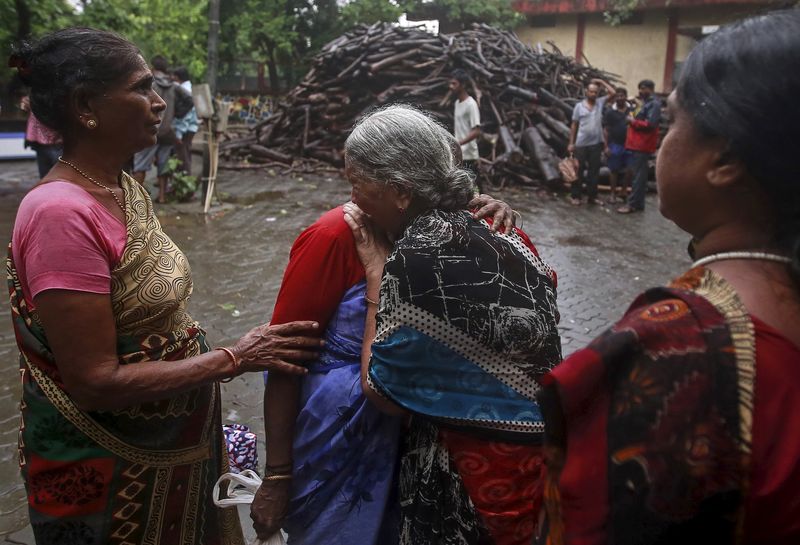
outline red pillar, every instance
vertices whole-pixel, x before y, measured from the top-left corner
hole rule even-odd
[[[662,89],[663,93],[669,93],[672,89],[672,81],[676,55],[676,49],[678,25],[678,14],[677,10],[671,10],[668,13],[668,30],[663,82]]]
[[[586,15],[582,13],[577,15],[577,32],[576,41],[575,58],[577,63],[582,64],[583,58],[584,45],[585,25],[586,21],[585,19]]]

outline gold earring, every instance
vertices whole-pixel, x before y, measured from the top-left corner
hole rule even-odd
[[[96,120],[94,119],[89,119],[86,124],[89,129],[93,129],[97,128],[98,124]]]

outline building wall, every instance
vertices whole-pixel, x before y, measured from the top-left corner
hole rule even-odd
[[[546,48],[546,42],[551,41],[559,48],[564,55],[574,56],[575,52],[577,33],[577,24],[578,16],[573,14],[559,15],[555,17],[556,23],[555,27],[533,27],[529,25],[524,25],[515,29],[520,40],[534,47],[539,43]]]
[[[666,10],[653,10],[644,12],[641,24],[626,24],[614,27],[605,23],[601,14],[590,14],[586,16],[584,55],[592,65],[619,75],[631,93],[641,79],[652,79],[660,88],[665,63],[668,29],[667,14]]]
[[[635,92],[635,86],[641,79],[650,79],[656,82],[656,91],[665,91],[663,84],[667,54],[667,44],[669,29],[669,13],[678,13],[678,29],[698,28],[707,25],[722,25],[763,10],[764,4],[753,3],[748,5],[723,6],[719,5],[677,8],[671,11],[665,8],[643,11],[641,24],[624,24],[614,27],[605,23],[601,13],[583,14],[585,24],[583,54],[592,65],[620,76],[631,93]],[[521,40],[534,46],[552,40],[565,55],[574,55],[577,41],[578,15],[574,14],[556,15],[555,27],[534,28],[526,24],[515,30]],[[675,62],[684,61],[696,43],[695,39],[678,33],[675,45]]]

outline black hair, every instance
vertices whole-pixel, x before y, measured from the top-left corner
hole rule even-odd
[[[696,129],[705,137],[720,138],[727,141],[727,157],[740,160],[765,193],[772,208],[776,246],[792,255],[792,274],[800,287],[800,163],[797,156],[797,129],[800,125],[800,108],[793,106],[800,91],[800,8],[778,11],[744,20],[719,30],[696,46],[685,63],[676,89],[678,103],[690,116]]]
[[[628,92],[626,88],[622,87],[616,87],[615,89],[615,93],[624,93],[627,97]]]
[[[174,69],[173,74],[182,82],[189,81],[190,77],[188,70],[185,66],[181,66]]]
[[[465,70],[461,69],[455,69],[451,74],[451,78],[457,80],[461,85],[465,87],[469,84],[470,76]]]
[[[651,90],[655,90],[655,84],[652,80],[646,79],[645,79],[640,81],[637,87],[637,88],[641,88],[643,87],[647,88]]]
[[[130,74],[139,64],[140,51],[135,45],[115,33],[82,27],[72,27],[51,33],[34,42],[24,42],[15,49],[12,60],[18,68],[21,81],[31,89],[30,94],[31,110],[42,123],[63,134],[69,126],[70,100],[77,91],[100,94]]]
[[[155,55],[151,60],[151,67],[155,70],[167,73],[169,65],[167,59],[161,55]]]

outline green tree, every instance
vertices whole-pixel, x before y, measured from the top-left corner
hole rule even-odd
[[[222,38],[220,58],[230,70],[236,67],[238,61],[257,61],[266,63],[271,89],[277,90],[293,86],[306,69],[311,57],[328,42],[357,24],[396,20],[402,12],[398,4],[390,0],[353,0],[343,5],[336,0],[239,0],[232,2],[223,3],[221,11]]]
[[[389,0],[354,0],[341,7],[340,25],[340,29],[344,31],[348,30],[359,24],[371,24],[379,22],[388,22],[397,21],[400,16],[403,12],[402,8],[396,3]]]
[[[221,7],[221,59],[231,66],[242,60],[253,60],[265,62],[268,68],[270,84],[273,90],[280,88],[279,65],[286,65],[298,56],[299,34],[297,30],[299,1],[291,0],[243,0],[235,3],[223,3]]]
[[[22,40],[31,38],[53,30],[74,24],[75,18],[75,12],[71,5],[65,0],[0,0],[0,106],[5,114],[11,114],[19,111],[15,109],[14,101],[19,91],[19,82],[14,77],[14,70],[7,67],[7,61],[12,51],[13,45]]]
[[[476,22],[485,23],[507,28],[512,28],[521,21],[521,16],[513,9],[511,0],[402,0],[401,7],[408,13],[410,18],[419,19],[438,19],[442,30],[446,32],[462,29]]]
[[[80,24],[118,32],[138,45],[147,59],[157,54],[165,56],[172,66],[185,65],[195,79],[204,77],[207,56],[206,51],[208,30],[207,1],[185,0],[83,0],[83,12],[80,17]]]
[[[645,0],[609,0],[609,9],[603,13],[604,19],[607,23],[613,26],[617,26],[630,17],[635,9],[645,4]]]

